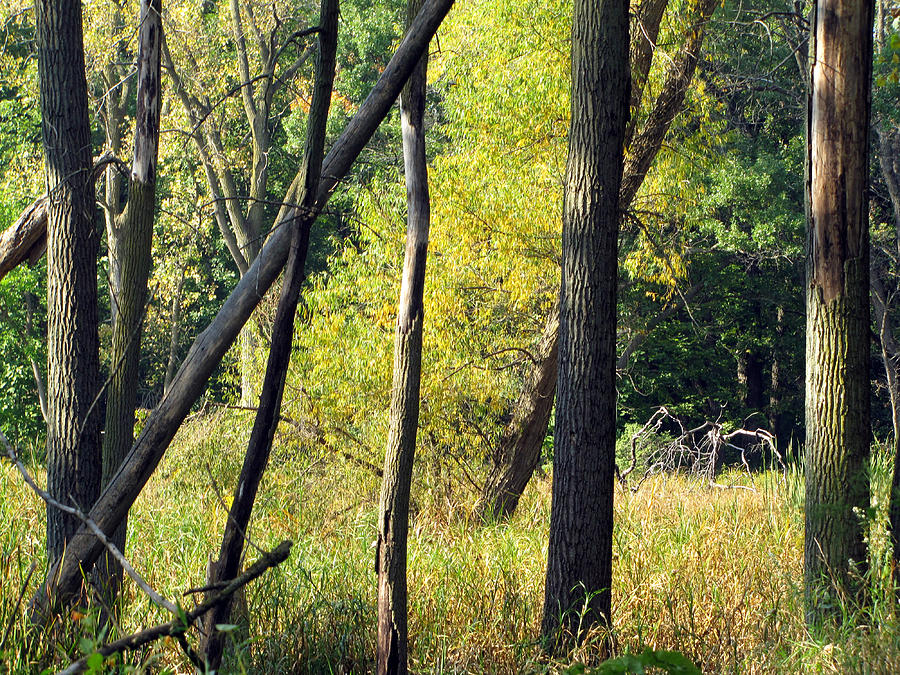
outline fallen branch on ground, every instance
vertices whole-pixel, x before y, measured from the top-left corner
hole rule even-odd
[[[125,637],[101,647],[96,652],[104,658],[124,651],[134,650],[166,636],[178,638],[182,638],[195,621],[211,609],[226,601],[238,590],[261,575],[266,571],[287,559],[292,545],[291,540],[285,540],[269,553],[265,554],[243,573],[226,584],[222,590],[190,611],[179,611],[179,617],[170,622],[152,627]],[[89,668],[88,661],[94,655],[89,655],[73,663],[56,675],[72,675],[84,672]]]

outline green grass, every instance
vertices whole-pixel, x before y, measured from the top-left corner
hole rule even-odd
[[[881,452],[873,463],[873,482],[879,519],[872,527],[871,607],[861,610],[846,609],[852,620],[811,637],[802,621],[802,477],[795,472],[725,477],[756,491],[711,489],[681,475],[651,477],[634,493],[617,489],[614,549],[613,636],[619,652],[647,647],[681,651],[707,672],[798,673],[893,672],[900,661],[900,619],[888,575],[884,515],[889,464]],[[378,478],[333,456],[311,456],[284,438],[277,441],[269,474],[263,482],[251,535],[259,547],[270,548],[286,537],[295,541],[291,558],[246,590],[250,630],[236,633],[241,643],[225,672],[272,673],[365,673],[374,670],[375,578],[373,567]],[[535,479],[510,523],[481,525],[470,519],[469,503],[449,500],[445,490],[420,487],[430,484],[428,471],[420,471],[414,497],[416,512],[411,524],[409,560],[411,667],[415,673],[561,673],[566,663],[546,661],[536,640],[540,621],[549,516],[549,482]],[[238,471],[249,425],[238,415],[222,413],[194,419],[178,438],[134,508],[129,523],[129,558],[157,591],[188,604],[181,591],[203,584],[207,558],[217,550],[226,512],[209,478],[227,496]],[[0,652],[0,672],[27,673],[59,667],[91,645],[96,633],[90,615],[59,629],[64,647],[50,649],[43,639],[29,657],[20,649],[26,637],[19,591],[27,585],[25,600],[43,576],[43,506],[23,485],[11,466],[0,464],[0,631],[10,630]],[[168,618],[126,582],[118,631],[130,632]],[[163,642],[127,659],[129,663],[152,662],[147,672],[189,672],[189,665],[174,643]],[[595,658],[597,641],[589,642],[565,661]],[[26,585],[29,568],[36,560],[38,567]]]

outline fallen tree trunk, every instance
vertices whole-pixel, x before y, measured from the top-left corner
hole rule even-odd
[[[209,326],[196,339],[165,396],[151,414],[119,470],[104,490],[89,515],[108,536],[122,520],[155,469],[190,408],[202,392],[207,380],[285,264],[294,227],[314,221],[334,190],[390,109],[454,0],[428,0],[362,106],[335,143],[325,160],[315,207],[309,210],[297,208],[296,200],[302,189],[303,176],[299,174],[289,188],[271,233],[262,251],[237,285]],[[82,583],[83,570],[90,569],[103,549],[102,544],[83,527],[69,542],[65,557],[50,570],[44,583],[31,600],[32,619],[39,622],[51,616],[54,610],[75,597]]]

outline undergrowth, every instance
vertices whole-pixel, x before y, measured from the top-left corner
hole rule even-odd
[[[881,450],[873,461],[873,489],[877,518],[871,529],[870,605],[864,609],[844,608],[849,620],[811,635],[804,625],[802,607],[803,485],[798,471],[730,475],[728,482],[754,489],[713,489],[682,475],[652,476],[635,493],[617,487],[614,543],[613,640],[619,653],[639,654],[643,648],[680,651],[705,672],[797,673],[893,672],[900,661],[900,623],[886,552],[885,515],[890,462]],[[268,550],[286,537],[295,541],[290,559],[258,580],[246,591],[246,630],[234,630],[235,644],[224,673],[372,673],[375,615],[374,541],[379,478],[334,454],[314,455],[281,436],[260,492],[251,533],[255,545]],[[535,477],[509,523],[476,523],[465,501],[452,502],[423,469],[417,473],[409,551],[410,669],[417,673],[564,673],[572,663],[596,660],[596,641],[550,663],[538,645],[549,516],[549,479]],[[162,594],[190,606],[182,591],[203,585],[207,559],[216,551],[250,425],[232,412],[194,418],[180,434],[136,504],[129,521],[128,556],[140,573]],[[27,600],[44,576],[44,508],[7,462],[1,465],[0,477],[0,670],[18,674],[58,668],[97,645],[96,611],[77,615],[55,631],[58,645],[26,631]],[[117,619],[106,638],[125,634],[169,618],[126,582]],[[124,659],[139,672],[191,672],[175,642],[162,642]],[[251,562],[259,553],[251,547],[246,555]],[[36,648],[24,650],[27,640],[36,640]]]

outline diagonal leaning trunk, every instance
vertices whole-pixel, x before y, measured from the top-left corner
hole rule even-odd
[[[291,353],[296,312],[301,289],[312,221],[289,223],[293,230],[280,298],[273,326],[271,344],[260,399],[240,476],[237,484],[223,535],[219,556],[209,580],[210,585],[226,583],[239,575],[244,543],[259,485],[268,463],[275,431],[279,420],[283,394]],[[303,189],[300,202],[304,211],[314,207],[321,171],[328,115],[334,81],[339,7],[338,0],[322,0],[319,27],[319,52],[313,96],[307,126],[306,147],[301,171]],[[218,671],[222,660],[226,637],[216,626],[229,623],[232,603],[230,599],[209,611],[204,618],[204,640],[200,650],[205,656],[208,671]],[[210,592],[207,599],[211,599],[214,593]]]
[[[286,262],[292,229],[282,226],[295,220],[312,223],[327,203],[333,191],[386,115],[455,0],[428,0],[364,103],[331,149],[323,164],[322,175],[315,206],[310,212],[299,212],[293,205],[303,179],[299,175],[289,188],[271,234],[262,250],[211,323],[195,341],[173,381],[170,389],[151,414],[119,470],[101,494],[89,515],[108,536],[115,530],[154,471],[190,408],[200,395],[208,379],[265,293],[277,277]],[[83,570],[91,569],[104,546],[83,526],[70,541],[65,559],[50,569],[44,583],[31,600],[31,614],[34,621],[48,620],[56,609],[73,599],[80,588]]]

